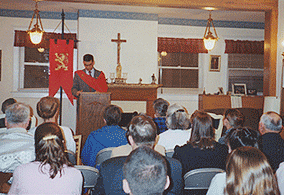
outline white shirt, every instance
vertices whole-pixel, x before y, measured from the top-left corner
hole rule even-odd
[[[276,172],[277,182],[278,180],[278,185],[280,192],[281,195],[284,195],[284,162],[283,162],[281,163],[280,163],[279,167]]]
[[[0,135],[0,171],[3,172],[13,172],[17,166],[33,161],[35,158],[34,139],[31,135],[27,133],[26,129],[22,128],[9,128],[11,129],[7,129],[7,132]]]
[[[75,153],[76,151],[76,144],[73,137],[72,130],[69,128],[64,126],[60,126],[64,133],[65,140],[66,142],[66,146],[67,150],[71,151]],[[33,127],[35,128],[31,128],[28,132],[33,136],[35,135],[35,132],[37,127]]]
[[[191,134],[191,129],[189,130],[178,130],[180,129],[173,130],[169,129],[164,132],[160,134],[159,133],[159,138],[158,145],[164,146],[166,150],[174,149],[176,145],[181,146],[187,143],[187,141],[189,141]]]
[[[224,189],[226,185],[226,172],[222,172],[224,173],[219,173],[215,175],[211,181],[211,183],[208,190],[206,195],[223,195],[224,193]]]

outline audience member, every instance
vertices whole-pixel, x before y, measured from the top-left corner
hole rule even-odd
[[[106,124],[107,125],[103,127],[92,132],[91,132],[86,141],[81,154],[82,162],[83,164],[88,165],[94,167],[96,163],[96,156],[99,151],[105,148],[111,147],[115,147],[127,144],[127,140],[125,136],[126,131],[119,127],[118,124],[121,119],[121,110],[122,109],[117,106],[113,105],[108,105],[105,110],[103,117]]]
[[[56,124],[58,123],[59,109],[60,103],[58,99],[54,97],[47,96],[42,98],[41,98],[39,102],[37,104],[37,111],[38,115],[45,121],[42,123],[52,122]],[[63,126],[60,126],[60,127],[63,132],[64,139],[65,141],[66,149],[73,152],[74,154],[76,151],[76,144],[73,137],[73,133],[71,129],[67,127]],[[33,135],[35,135],[36,129],[37,131],[37,127],[35,127],[27,131]]]
[[[245,147],[240,147],[232,151],[228,158],[226,166],[226,172],[217,175],[222,175],[218,178],[220,183],[225,183],[223,190],[212,192],[214,191],[208,191],[207,195],[210,194],[241,195],[245,194],[260,195],[268,194],[275,195],[280,195],[279,190],[277,185],[277,181],[274,174],[272,169],[268,162],[268,161],[264,154],[257,148],[248,146],[243,146]],[[213,180],[217,178],[215,177]]]
[[[9,106],[5,112],[6,116],[5,117],[5,123],[7,128],[7,132],[0,135],[0,171],[7,173],[13,173],[16,167],[22,164],[30,162],[34,160],[35,158],[34,145],[34,141],[32,136],[28,133],[26,129],[29,123],[30,110],[28,105],[20,103],[14,103],[13,105]],[[9,184],[7,184],[7,180],[3,182],[1,179],[1,183],[4,182],[3,184],[9,189]],[[6,192],[4,191],[1,188],[1,192]]]
[[[229,153],[237,148],[245,146],[248,146],[258,148],[259,134],[258,132],[246,127],[242,127],[240,128],[233,129],[227,134],[226,139],[225,139],[229,149]],[[224,189],[226,185],[226,173],[219,173],[221,174],[216,174],[214,178],[212,180],[209,188],[207,192],[207,195],[223,194],[224,193]]]
[[[166,150],[174,149],[175,145],[181,146],[185,144],[189,140],[191,132],[188,128],[190,123],[189,116],[185,108],[177,104],[172,104],[174,105],[169,106],[167,113],[166,122],[168,129],[168,130],[163,133],[160,134],[159,137],[158,145],[160,145],[164,146]]]
[[[283,162],[281,163],[280,163],[279,167],[276,172],[276,175],[278,183],[279,190],[281,195],[283,195],[284,193],[284,162]]]
[[[218,142],[222,144],[225,144],[225,138],[227,134],[231,131],[231,129],[235,128],[242,127],[244,123],[244,118],[243,114],[237,109],[233,108],[225,111],[223,122],[224,126],[226,129],[226,131],[224,135],[220,138],[219,138]]]
[[[9,98],[5,100],[2,104],[1,110],[3,114],[0,115],[0,134],[3,133],[7,132],[6,131],[5,118],[5,112],[8,106],[9,106],[17,102],[14,98]]]
[[[272,112],[267,112],[262,115],[260,119],[259,125],[259,129],[261,136],[260,143],[260,147],[261,151],[265,154],[268,159],[269,162],[274,171],[278,168],[280,163],[284,161],[284,140],[281,138],[280,133],[282,129],[282,120],[278,113]]]
[[[156,124],[157,128],[157,134],[159,134],[165,132],[167,130],[166,121],[166,117],[167,111],[169,104],[167,101],[161,98],[157,98],[153,103],[154,110],[155,112],[153,120]]]
[[[123,156],[124,157],[117,157],[109,159],[103,162],[100,168],[100,173],[95,190],[95,194],[125,194],[122,188],[123,170],[123,165],[127,157]],[[140,147],[145,146],[149,147],[153,149],[154,147],[154,140],[157,135],[156,126],[150,117],[143,115],[135,116],[131,121],[129,127],[129,131],[134,132],[132,133],[133,139],[133,150]],[[167,163],[168,173],[171,180],[170,187],[166,190],[166,194],[182,194],[183,187],[182,172],[182,167],[180,162],[172,158],[164,157]]]
[[[211,118],[206,112],[196,111],[192,117],[192,132],[189,141],[186,145],[180,146],[175,146],[173,157],[181,162],[183,167],[183,174],[191,170],[199,168],[218,168],[225,169],[225,163],[228,152],[228,149],[226,145],[223,145],[215,141],[214,137],[215,135],[215,130],[213,127]]]
[[[68,160],[66,155],[64,152],[64,140],[63,135],[59,126],[52,122],[47,122],[38,126],[35,135],[35,149],[36,157],[35,161],[27,164],[21,165],[14,170],[14,177],[11,188],[8,194],[72,194],[76,195],[81,194],[82,190],[82,185],[83,179],[80,171],[73,167]]]
[[[128,156],[131,152],[133,150],[137,148],[138,146],[143,145],[147,145],[151,148],[153,146],[155,151],[159,152],[161,155],[165,156],[165,150],[164,146],[156,145],[158,137],[156,128],[153,128],[151,124],[149,123],[147,124],[143,124],[129,127],[129,128],[126,133],[126,137],[129,143],[129,144],[124,145],[114,148],[112,151],[111,157]]]
[[[136,195],[150,194],[161,195],[163,194],[164,190],[168,188],[170,183],[169,177],[167,174],[167,165],[165,159],[159,154],[150,148],[146,146],[141,146],[134,150],[127,158],[124,164],[123,169],[124,178],[123,181],[123,189],[127,194]]]

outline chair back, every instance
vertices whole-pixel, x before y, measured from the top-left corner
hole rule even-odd
[[[84,189],[93,190],[97,182],[98,176],[99,178],[99,173],[98,169],[95,168],[90,166],[80,165],[75,165],[74,167],[81,171],[81,172],[83,176],[84,184],[83,182],[83,187]]]
[[[72,165],[77,165],[77,161],[76,154],[73,152],[69,150],[67,150],[63,151],[67,154],[67,157],[70,163],[71,161]]]
[[[81,163],[80,157],[81,153],[82,137],[82,135],[74,135],[73,137],[76,144],[76,151],[75,156],[76,154],[76,159],[77,165],[80,165]]]
[[[115,147],[107,147],[109,148],[105,148],[99,151],[96,156],[96,167],[100,166],[102,162],[111,158],[112,150]]]
[[[208,189],[210,185],[212,179],[217,173],[221,173],[225,171],[224,170],[217,168],[201,168],[199,169],[195,169],[188,172],[184,175],[184,179],[185,185],[184,189],[189,190],[193,190]]]
[[[217,141],[217,143],[222,134],[223,128],[223,115],[218,115],[214,113],[210,113],[206,112],[213,118],[213,124],[215,120],[216,122],[217,120],[217,124],[216,126],[218,127],[216,127],[213,125],[215,129],[215,141]]]
[[[174,149],[169,149],[168,151],[167,149],[165,153],[167,157],[172,157],[174,153]]]

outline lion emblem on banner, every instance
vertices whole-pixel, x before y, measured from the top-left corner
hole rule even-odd
[[[68,71],[68,53],[64,53],[66,54],[62,53],[58,54],[59,53],[55,53],[55,61],[59,63],[57,63],[57,68],[56,66],[55,70],[60,70],[61,68],[65,71]]]

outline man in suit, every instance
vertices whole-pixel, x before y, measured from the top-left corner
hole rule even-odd
[[[127,156],[122,157],[117,157],[109,159],[105,161],[101,164],[100,171],[100,175],[97,182],[94,192],[96,194],[112,194],[110,195],[119,194],[125,194],[122,188],[123,172],[123,166]],[[133,150],[139,147],[145,146],[149,147],[153,149],[157,135],[157,131],[156,126],[152,119],[144,115],[134,116],[130,123],[127,134],[129,139],[131,136],[131,140],[128,140]],[[183,186],[182,172],[182,168],[181,164],[178,160],[168,157],[164,157],[167,163],[168,175],[170,179],[170,187],[166,190],[166,194],[182,194]]]
[[[146,146],[141,146],[131,152],[124,163],[123,170],[124,177],[123,182],[123,189],[125,193],[133,195],[150,194],[162,195],[165,189],[169,187],[170,182],[169,177],[167,174],[167,165],[165,159],[158,153],[152,149]]]
[[[107,92],[108,86],[107,88],[106,79],[104,73],[95,69],[94,66],[95,63],[94,58],[91,54],[87,54],[83,56],[83,63],[85,67],[85,69],[76,71],[74,77],[73,81],[72,94],[76,97],[78,98],[81,92],[96,92],[94,91],[103,92]]]
[[[281,138],[280,133],[282,129],[282,120],[279,114],[270,111],[270,112],[265,113],[261,116],[259,124],[259,129],[261,136],[260,148],[262,152],[266,155],[270,164],[274,171],[278,168],[279,164],[284,161],[284,140]]]

